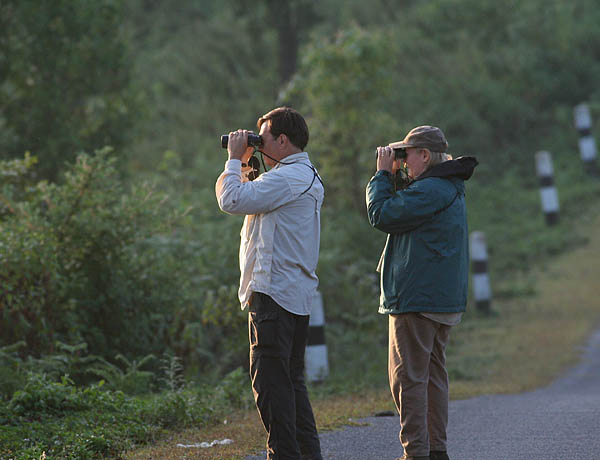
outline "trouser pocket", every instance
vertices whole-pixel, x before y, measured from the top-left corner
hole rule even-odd
[[[255,312],[250,312],[250,344],[252,348],[276,347],[277,341],[277,321],[278,315],[274,312],[265,313]]]
[[[277,355],[278,347],[278,327],[279,313],[277,304],[267,295],[260,293],[253,293],[249,316],[249,340],[251,352],[270,355]]]

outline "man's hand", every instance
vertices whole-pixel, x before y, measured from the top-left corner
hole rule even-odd
[[[394,167],[394,162],[395,158],[394,151],[391,147],[388,146],[384,147],[377,147],[377,171],[383,170],[395,174]]]
[[[229,159],[237,159],[245,163],[247,162],[249,158],[252,154],[254,150],[253,146],[248,146],[248,135],[249,131],[245,130],[237,130],[237,131],[229,133],[228,144],[227,150],[228,148]]]

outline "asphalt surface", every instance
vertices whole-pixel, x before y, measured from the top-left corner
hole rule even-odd
[[[600,331],[597,331],[590,339],[579,365],[549,386],[532,392],[513,395],[499,395],[479,397],[467,400],[451,401],[449,409],[448,454],[452,460],[600,460]],[[323,457],[327,460],[393,460],[402,456],[402,448],[398,439],[399,421],[397,416],[383,417],[369,417],[358,421],[366,425],[348,427],[341,430],[320,434]],[[259,456],[250,456],[245,460],[265,460],[265,453]]]

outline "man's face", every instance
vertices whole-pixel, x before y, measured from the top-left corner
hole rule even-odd
[[[266,164],[267,164],[271,167],[277,163],[268,157],[270,156],[277,160],[281,159],[280,158],[280,145],[277,140],[271,133],[270,128],[270,124],[268,120],[261,125],[260,134],[263,140],[263,145],[259,150],[266,154],[263,158]]]
[[[407,167],[408,173],[411,178],[415,178],[424,172],[426,167],[427,157],[426,149],[408,147],[410,148],[406,148],[406,158],[403,160]]]

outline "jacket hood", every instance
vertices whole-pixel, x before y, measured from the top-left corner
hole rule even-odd
[[[478,164],[478,162],[476,158],[472,156],[463,156],[452,160],[445,161],[434,166],[415,179],[416,181],[429,177],[452,178],[452,177],[467,181],[472,175],[475,168]]]

